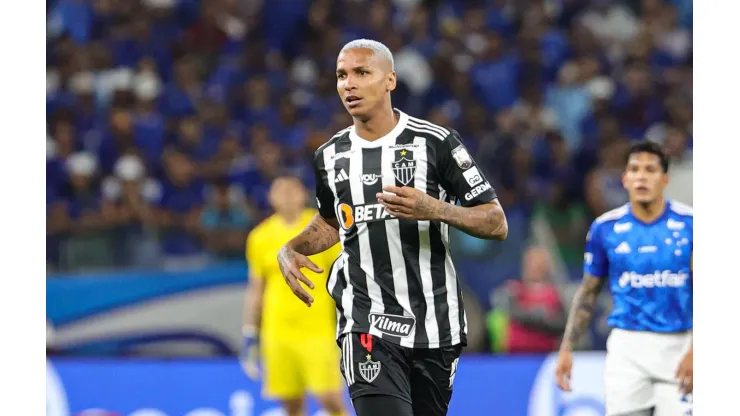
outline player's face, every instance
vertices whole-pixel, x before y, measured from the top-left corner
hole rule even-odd
[[[371,113],[383,103],[388,93],[394,90],[396,85],[396,76],[390,67],[390,63],[377,55],[372,50],[360,48],[345,50],[338,56],[336,73],[337,81],[337,91],[347,111],[354,117],[358,117],[362,119],[368,119]]]
[[[277,213],[294,212],[298,210],[302,210],[305,206],[307,196],[306,191],[302,183],[296,179],[292,178],[278,178],[273,183],[270,189],[269,196],[270,204]]]
[[[631,202],[647,204],[651,203],[662,197],[664,189],[668,182],[668,176],[663,170],[660,162],[660,158],[653,154],[644,152],[631,155],[628,161],[623,177],[623,185],[628,192]]]

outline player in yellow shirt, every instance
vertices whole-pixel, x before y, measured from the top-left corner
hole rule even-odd
[[[340,351],[335,341],[336,317],[334,301],[324,289],[331,265],[341,252],[338,245],[309,259],[324,271],[318,274],[306,269],[305,274],[315,285],[313,305],[309,308],[294,295],[282,276],[277,260],[277,253],[282,246],[302,231],[309,223],[317,211],[306,208],[307,191],[296,177],[284,176],[274,180],[269,191],[269,202],[276,213],[259,224],[249,235],[246,248],[249,276],[245,299],[243,333],[245,341],[241,364],[249,377],[256,380],[260,377],[258,361],[262,363],[263,396],[280,401],[289,416],[305,415],[304,396],[308,392],[317,398],[322,408],[332,416],[348,415],[343,400],[343,384],[339,368]]]

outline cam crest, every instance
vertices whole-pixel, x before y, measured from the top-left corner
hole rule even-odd
[[[378,361],[372,361],[372,358],[370,354],[367,354],[365,363],[359,363],[358,366],[360,374],[368,383],[372,383],[377,377],[380,371],[381,367],[381,363]]]
[[[405,150],[401,152],[401,158],[397,160],[392,163],[392,169],[397,180],[404,185],[408,185],[414,177],[417,165],[416,161],[412,159],[408,159],[406,156],[406,152]]]

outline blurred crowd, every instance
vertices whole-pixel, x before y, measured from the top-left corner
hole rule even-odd
[[[383,41],[394,53],[399,82],[392,103],[407,113],[457,129],[494,186],[510,218],[543,219],[552,227],[559,255],[566,264],[580,267],[585,231],[592,218],[627,201],[621,182],[625,150],[631,141],[647,138],[662,143],[672,160],[669,196],[692,204],[692,0],[246,0],[47,0],[47,266],[54,271],[131,267],[194,268],[216,261],[243,259],[244,238],[252,226],[270,214],[266,192],[272,177],[286,168],[303,178],[310,190],[315,185],[309,157],[317,147],[352,122],[336,95],[334,73],[336,55],[346,41],[362,37]],[[479,243],[462,237],[459,256],[474,255]],[[530,260],[540,265],[542,256],[535,251]],[[561,321],[542,324],[556,329]],[[522,274],[530,273],[524,260]]]

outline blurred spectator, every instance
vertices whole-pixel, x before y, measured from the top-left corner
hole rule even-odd
[[[492,136],[483,141],[478,148],[476,158],[488,179],[492,182],[503,205],[508,207],[513,206],[518,202],[522,202],[526,197],[526,183],[530,174],[531,159],[527,148],[522,145],[517,129],[516,119],[511,110],[500,110],[496,117],[496,127]]]
[[[117,162],[112,175],[104,179],[102,186],[104,200],[114,208],[117,221],[117,228],[116,251],[123,254],[121,261],[132,261],[139,266],[152,267],[156,266],[159,252],[154,226],[156,222],[153,208],[162,192],[161,185],[158,181],[148,175],[143,161],[137,155],[127,155],[120,158]]]
[[[195,176],[195,168],[193,162],[187,155],[176,150],[170,150],[165,153],[164,161],[166,173],[166,177],[162,185],[162,190],[156,202],[154,221],[157,227],[162,229],[163,266],[168,269],[196,268],[204,266],[208,259],[203,249],[202,240],[202,228],[200,219],[204,203],[204,186]]]
[[[657,49],[666,54],[676,62],[681,62],[687,58],[691,48],[691,35],[688,30],[679,26],[679,20],[678,11],[673,5],[663,5],[660,18],[654,27],[652,32]]]
[[[180,118],[176,136],[173,142],[181,152],[185,153],[196,165],[196,170],[202,164],[210,160],[217,153],[220,137],[207,137],[204,133],[204,127],[201,118],[194,114]]]
[[[114,263],[112,242],[107,233],[115,226],[117,219],[114,208],[102,198],[97,184],[98,178],[98,166],[96,158],[89,152],[79,152],[69,156],[64,163],[69,180],[59,199],[52,208],[51,217],[47,227],[53,234],[62,234],[65,238],[61,254],[62,265],[72,268],[95,269]]]
[[[51,136],[47,136],[47,152],[46,175],[47,188],[51,188],[57,193],[61,193],[61,188],[66,185],[66,175],[65,162],[69,156],[73,154],[78,148],[78,137],[77,130],[73,121],[68,115],[62,113],[58,113],[57,119],[52,121]]]
[[[588,114],[590,107],[590,97],[585,84],[588,80],[588,75],[585,66],[591,63],[591,59],[579,62],[570,62],[564,65],[559,71],[557,84],[548,90],[547,99],[548,107],[554,111],[554,115],[570,150],[577,149],[581,146],[582,135],[580,130],[581,124]]]
[[[218,147],[208,161],[199,165],[199,172],[202,177],[207,180],[226,176],[238,161],[244,157],[244,143],[240,129],[236,128],[232,128],[226,130],[220,140],[220,143],[216,143]]]
[[[537,138],[544,136],[545,132],[551,130],[556,127],[557,120],[554,111],[546,106],[542,91],[542,86],[534,80],[524,80],[521,89],[521,97],[516,102],[512,110],[514,116],[517,120],[519,127],[519,134],[531,141]]]
[[[612,100],[612,108],[619,118],[622,130],[627,137],[636,140],[643,139],[645,134],[649,127],[664,117],[663,107],[657,96],[651,73],[645,63],[635,62],[626,69],[623,81]]]
[[[277,142],[283,146],[287,154],[287,161],[291,162],[295,162],[299,160],[304,156],[306,139],[308,132],[308,128],[307,123],[301,121],[299,118],[298,110],[291,100],[286,97],[280,101],[278,112],[278,121],[275,127],[273,136]]]
[[[593,0],[591,5],[583,14],[581,18],[582,24],[592,32],[612,57],[620,57],[623,52],[623,46],[635,38],[639,29],[639,23],[635,17],[629,9],[619,2],[614,0]]]
[[[610,210],[625,204],[628,200],[628,195],[622,184],[622,177],[629,143],[624,139],[613,139],[600,150],[598,158],[598,165],[586,176],[585,198],[593,216],[598,216]],[[606,129],[616,129],[616,121],[612,119],[604,119],[602,128],[605,135],[609,134]]]
[[[494,350],[515,353],[551,352],[558,348],[560,336],[565,327],[566,314],[557,289],[550,280],[552,260],[546,249],[539,247],[529,247],[524,254],[522,268],[522,280],[509,280],[496,297],[498,307],[489,314],[489,328]]]
[[[469,42],[477,42],[471,45],[474,49],[481,49],[477,56],[477,61],[470,67],[470,74],[474,85],[481,95],[481,98],[491,112],[513,105],[517,98],[519,92],[517,78],[518,61],[516,55],[508,51],[502,37],[496,33],[490,33],[485,37],[474,37]],[[479,48],[476,43],[481,44]]]
[[[220,259],[232,260],[244,258],[244,245],[251,223],[243,195],[238,188],[229,186],[228,182],[224,179],[218,179],[210,184],[208,202],[202,212],[200,220],[202,226],[205,245],[213,256]]]
[[[160,108],[163,114],[168,117],[181,117],[189,114],[193,114],[196,110],[198,101],[202,95],[202,86],[199,63],[194,56],[186,55],[181,58],[175,63],[174,72],[174,81],[165,87],[160,103]]]
[[[665,190],[666,198],[677,200],[685,204],[693,205],[693,159],[691,150],[689,148],[689,139],[687,133],[679,127],[672,125],[667,128],[663,146],[664,150],[670,159],[669,174],[669,182]]]
[[[539,181],[536,197],[533,209],[533,218],[544,218],[552,227],[560,255],[567,264],[574,264],[581,261],[582,257],[584,236],[588,229],[588,215],[586,205],[577,197],[574,179],[577,174],[567,144],[560,134],[549,132],[546,137],[546,143],[548,156],[544,162],[546,166],[543,177],[548,178]]]
[[[249,163],[239,169],[232,171],[231,178],[231,182],[237,185],[243,189],[250,204],[254,206],[259,213],[259,218],[267,216],[269,209],[269,203],[268,199],[269,185],[274,177],[276,177],[284,165],[282,160],[282,156],[280,147],[269,140],[264,129],[265,136],[259,135],[253,135],[252,140],[260,140],[252,143],[253,153],[253,157]]]

